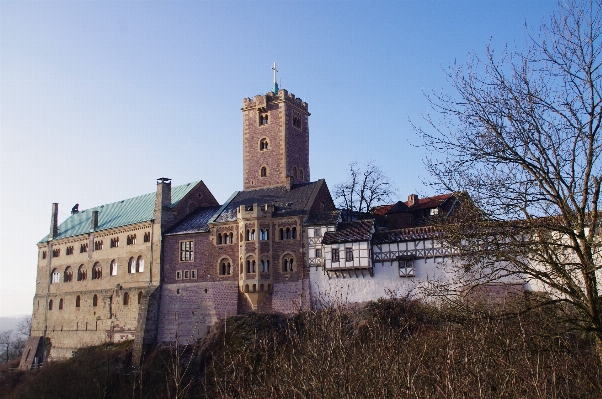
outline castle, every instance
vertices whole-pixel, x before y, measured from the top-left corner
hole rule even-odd
[[[202,181],[172,187],[170,178],[158,178],[156,192],[80,211],[75,206],[70,217],[58,225],[58,204],[53,204],[49,234],[38,242],[37,283],[33,303],[32,330],[21,360],[21,368],[35,367],[41,361],[70,357],[79,347],[133,339],[138,358],[146,345],[158,342],[190,342],[203,335],[221,318],[253,311],[289,313],[309,308],[318,299],[332,294],[341,295],[353,302],[372,300],[391,294],[408,295],[419,281],[436,272],[436,265],[446,256],[428,225],[429,217],[455,211],[456,199],[452,194],[426,198],[411,195],[407,201],[377,208],[372,219],[343,223],[325,181],[310,179],[308,104],[275,84],[272,92],[243,100],[244,183],[242,191],[237,191],[223,204],[219,204]]]

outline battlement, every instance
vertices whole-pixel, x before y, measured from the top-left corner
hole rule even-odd
[[[246,110],[258,108],[265,108],[269,103],[282,102],[286,101],[305,111],[309,114],[308,109],[308,104],[300,98],[298,98],[293,94],[284,89],[279,89],[277,94],[272,93],[274,92],[269,92],[264,95],[256,95],[253,99],[249,98],[243,98],[243,106],[242,111]]]

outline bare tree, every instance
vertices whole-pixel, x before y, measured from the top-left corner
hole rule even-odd
[[[356,162],[349,164],[349,170],[348,181],[335,185],[334,195],[339,207],[348,211],[344,216],[349,219],[352,213],[359,214],[366,214],[375,206],[387,201],[390,202],[395,190],[388,176],[377,166],[372,162],[368,162],[364,169]]]
[[[466,65],[452,68],[447,77],[456,93],[449,95],[435,95],[430,101],[441,116],[440,120],[428,118],[431,129],[416,128],[428,147],[439,152],[439,157],[429,159],[427,164],[438,185],[453,191],[465,191],[476,207],[465,206],[454,222],[444,228],[447,242],[458,250],[462,259],[457,270],[467,282],[476,284],[516,277],[526,279],[535,289],[548,292],[539,304],[564,304],[568,322],[575,328],[593,333],[596,338],[599,356],[602,362],[602,306],[600,277],[602,265],[599,204],[602,175],[601,147],[602,99],[602,13],[600,0],[593,1],[569,0],[561,3],[537,34],[528,34],[526,51],[507,51],[496,57],[490,45],[485,60],[473,55]]]

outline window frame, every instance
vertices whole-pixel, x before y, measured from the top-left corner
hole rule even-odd
[[[194,240],[182,240],[180,241],[179,242],[179,262],[194,262]]]

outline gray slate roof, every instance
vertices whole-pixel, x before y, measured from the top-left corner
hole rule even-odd
[[[440,234],[434,226],[428,226],[424,227],[414,227],[401,229],[381,231],[374,233],[372,240],[372,244],[376,245],[386,243],[399,242],[433,238],[437,237]]]
[[[362,220],[350,222],[343,222],[338,224],[336,232],[329,232],[325,233],[321,243],[328,244],[364,241],[370,241],[374,230],[374,222],[373,218],[368,220]]]
[[[208,222],[221,207],[219,204],[218,206],[204,207],[195,211],[179,223],[167,231],[164,235],[170,235],[203,232],[209,232],[209,227]]]
[[[266,204],[272,204],[275,206],[274,217],[282,217],[308,214],[310,208],[319,189],[324,182],[322,179],[315,182],[293,185],[289,191],[283,186],[252,190],[238,192],[233,198],[223,206],[224,209],[218,214],[212,222],[228,222],[235,221],[237,217],[237,209],[242,205],[252,205],[256,203],[260,206]]]
[[[107,204],[84,210],[70,216],[58,226],[58,233],[54,238],[55,240],[79,235],[89,233],[90,229],[92,213],[94,211],[99,211],[98,220],[98,226],[94,231],[100,231],[153,220],[156,194],[156,192],[151,193],[112,203]],[[197,181],[171,188],[171,206],[172,208],[194,188],[201,181]],[[47,234],[40,242],[44,242],[48,240]]]

